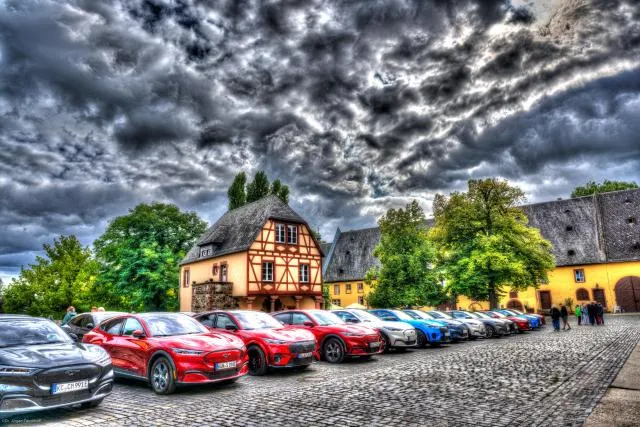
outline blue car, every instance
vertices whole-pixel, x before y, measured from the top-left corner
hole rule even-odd
[[[405,322],[416,328],[417,338],[417,346],[423,348],[428,344],[434,347],[450,341],[450,334],[449,329],[436,321],[423,319],[415,319],[400,310],[390,309],[375,309],[369,311],[376,316],[385,321],[396,321]]]
[[[448,328],[451,336],[451,340],[454,342],[465,340],[469,338],[469,334],[467,326],[461,322],[456,320],[440,319],[436,318],[430,314],[420,310],[405,309],[404,312],[415,319],[431,320],[437,322],[443,326],[449,327]]]
[[[529,315],[527,314],[523,314],[517,313],[511,310],[505,309],[501,309],[499,310],[494,310],[496,311],[503,314],[507,316],[514,316],[522,318],[528,320],[532,329],[539,329],[541,326],[540,319],[536,316]]]

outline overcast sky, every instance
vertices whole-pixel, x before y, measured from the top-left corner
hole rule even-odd
[[[235,172],[263,170],[291,186],[291,205],[330,241],[337,226],[346,229],[373,225],[384,210],[418,198],[429,215],[434,194],[464,189],[469,178],[501,176],[524,189],[530,202],[567,197],[574,187],[589,180],[615,179],[640,181],[640,11],[635,0],[599,0],[477,1],[465,0],[99,0],[0,0],[0,277],[16,276],[21,264],[31,263],[43,244],[62,234],[76,234],[87,246],[103,231],[108,221],[141,202],[166,201],[196,212],[211,223],[226,210],[226,190]]]

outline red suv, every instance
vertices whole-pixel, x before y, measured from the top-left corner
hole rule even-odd
[[[191,315],[208,328],[229,331],[244,341],[249,357],[249,375],[264,375],[269,367],[276,368],[292,368],[301,370],[306,368],[313,363],[315,358],[319,358],[316,348],[316,338],[311,332],[285,326],[280,322],[266,313],[257,311],[216,311],[204,313],[195,313]]]
[[[274,317],[283,323],[294,327],[310,331],[316,336],[322,358],[330,363],[341,363],[346,356],[359,356],[367,359],[372,355],[383,352],[382,338],[379,332],[368,327],[348,324],[331,312],[320,310],[290,310],[272,314]]]
[[[120,316],[103,321],[91,331],[84,335],[83,342],[102,346],[111,356],[115,375],[149,381],[156,394],[168,394],[174,392],[177,384],[188,383],[231,382],[248,373],[248,356],[242,340],[228,333],[212,333],[194,319],[186,315],[177,313],[145,313]]]

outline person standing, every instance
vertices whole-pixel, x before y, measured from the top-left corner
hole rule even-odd
[[[557,306],[553,305],[550,312],[552,321],[553,327],[556,332],[560,330],[560,321],[561,313]]]
[[[602,304],[598,302],[596,306],[596,318],[598,325],[604,325],[604,308]]]
[[[588,310],[588,304],[583,304],[582,309],[582,323],[583,325],[587,325],[589,321]]]
[[[61,325],[64,325],[68,323],[72,318],[76,316],[75,308],[73,306],[69,306],[65,315],[63,318]]]
[[[577,318],[578,326],[582,325],[581,324],[582,316],[582,308],[578,303],[575,308],[575,315]]]
[[[594,326],[596,322],[596,308],[594,303],[590,302],[587,307],[589,322],[592,326]]]
[[[570,325],[568,321],[568,311],[567,307],[563,304],[561,304],[561,309],[560,309],[562,324],[562,329],[565,330],[569,330],[571,329]]]

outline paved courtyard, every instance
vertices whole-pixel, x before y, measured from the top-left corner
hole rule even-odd
[[[554,333],[550,325],[544,330],[496,340],[484,340],[451,345],[436,349],[415,350],[404,354],[381,355],[369,362],[352,361],[341,365],[317,364],[305,373],[280,372],[263,377],[246,377],[233,385],[183,389],[170,396],[156,396],[142,383],[118,381],[113,394],[98,408],[90,410],[66,409],[11,420],[16,424],[87,425],[156,425],[341,426],[387,425],[442,426],[474,425],[479,426],[522,425],[558,426],[582,424],[640,339],[640,316],[609,316],[603,327],[574,326],[573,331]]]

